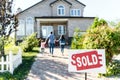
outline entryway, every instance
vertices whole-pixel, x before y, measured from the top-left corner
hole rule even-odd
[[[42,36],[43,38],[47,38],[47,36],[51,33],[49,32],[53,32],[53,26],[42,26]]]

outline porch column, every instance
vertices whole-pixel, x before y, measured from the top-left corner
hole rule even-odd
[[[41,21],[37,20],[37,38],[40,38],[40,22]]]

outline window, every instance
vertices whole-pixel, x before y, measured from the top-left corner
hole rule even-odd
[[[73,16],[80,16],[81,14],[80,13],[80,9],[73,9],[70,11],[70,15]]]
[[[29,35],[33,33],[34,32],[33,29],[33,19],[30,17],[29,16],[26,20],[26,35]]]
[[[25,35],[25,21],[23,20],[19,20],[19,24],[18,28],[17,35],[21,35],[19,36]]]
[[[51,31],[52,33],[53,31],[53,26],[42,26],[42,36],[43,38],[47,38]]]
[[[65,26],[61,25],[58,25],[58,35],[62,35],[66,33],[66,29]]]
[[[65,10],[64,6],[60,5],[60,7],[59,5],[57,9],[57,13],[60,17],[61,16],[65,15]]]
[[[26,21],[27,24],[32,24],[33,23],[32,18],[28,17]]]

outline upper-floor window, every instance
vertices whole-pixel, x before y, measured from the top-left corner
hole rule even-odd
[[[70,14],[72,16],[81,16],[81,14],[80,9],[71,9]]]
[[[59,5],[61,6],[58,6],[57,10],[57,14],[60,16],[66,15],[65,14],[65,7],[63,5]]]

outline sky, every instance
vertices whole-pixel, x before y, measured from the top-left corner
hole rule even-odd
[[[86,5],[86,6],[84,10],[84,15],[82,16],[87,17],[97,17],[102,18],[108,21],[110,21],[119,20],[120,22],[120,8],[119,10],[120,6],[120,0],[78,0],[81,2]],[[13,0],[15,1],[14,4],[14,12],[18,7],[19,9],[19,7],[23,10],[31,6],[40,1],[41,0]]]

